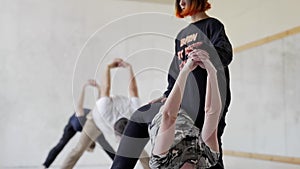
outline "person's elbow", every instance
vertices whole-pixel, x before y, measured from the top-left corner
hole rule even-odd
[[[171,109],[167,107],[166,106],[162,112],[162,119],[165,124],[169,124],[170,125],[174,123],[175,123],[175,122],[177,118],[177,114],[173,113],[172,109]]]
[[[221,61],[223,65],[223,66],[227,66],[232,62],[233,58],[233,53],[231,45],[229,46],[215,47],[216,51],[217,49],[217,54],[218,54]]]
[[[230,55],[228,55],[223,61],[223,65],[226,66],[227,66],[232,62],[233,58],[231,53]]]
[[[207,113],[212,114],[219,113],[217,114],[221,113],[222,109],[222,104],[221,100],[217,100],[219,101],[215,101],[215,103],[207,109],[206,110]]]

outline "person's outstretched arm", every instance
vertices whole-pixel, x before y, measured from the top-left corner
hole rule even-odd
[[[219,152],[219,146],[217,138],[217,130],[221,112],[222,108],[222,105],[220,93],[218,82],[217,74],[217,70],[211,61],[202,57],[204,53],[203,54],[203,50],[202,50],[197,49],[192,51],[189,55],[189,57],[193,59],[195,61],[200,62],[200,66],[206,69],[208,75],[207,76],[206,95],[205,104],[205,117],[204,124],[202,128],[202,134],[201,136],[203,140],[208,146],[214,150]]]
[[[217,71],[211,62],[208,59],[203,61],[203,63],[206,69],[208,74],[207,79],[206,100],[205,105],[205,117],[204,124],[202,130],[202,138],[205,143],[212,149],[215,151],[219,152],[219,146],[217,138],[217,130],[221,112],[222,108],[221,96],[220,95],[217,76]]]
[[[157,155],[167,153],[174,140],[175,128],[175,123],[182,99],[184,91],[187,78],[190,72],[196,68],[198,64],[198,63],[192,60],[193,59],[188,59],[187,62],[180,72],[172,90],[169,96],[166,101],[165,105],[162,111],[162,118],[161,125],[156,138],[155,143],[153,150],[153,154]]]
[[[76,116],[79,117],[86,115],[84,113],[84,102],[85,94],[85,90],[87,86],[92,86],[96,88],[97,88],[98,94],[98,99],[100,96],[100,87],[95,80],[91,79],[89,80],[88,81],[88,82],[83,85],[82,90],[79,97],[77,106],[76,111]]]
[[[103,85],[101,87],[101,97],[108,97],[110,96],[111,84],[111,69],[118,67],[119,67],[120,63],[123,60],[118,58],[116,59],[111,63],[106,66],[105,71],[105,72],[103,80]]]
[[[135,76],[134,75],[133,69],[131,64],[127,62],[123,61],[121,61],[119,66],[126,68],[129,70],[130,80],[129,89],[129,93],[130,97],[138,97],[138,89]]]
[[[84,107],[83,109],[85,94],[85,90],[88,85],[88,83],[85,83],[82,88],[78,101],[75,114],[78,118],[79,117],[84,116]]]

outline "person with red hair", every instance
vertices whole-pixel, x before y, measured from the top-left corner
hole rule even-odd
[[[149,140],[149,128],[151,136],[151,128],[155,123],[155,117],[160,111],[162,106],[170,94],[172,89],[176,87],[175,83],[179,76],[181,70],[187,62],[189,57],[203,58],[207,57],[216,70],[217,80],[221,103],[221,109],[219,117],[217,120],[216,128],[205,129],[208,125],[204,125],[207,117],[205,110],[208,74],[204,63],[200,62],[187,77],[185,87],[182,92],[180,107],[179,111],[183,110],[193,122],[194,126],[198,128],[199,132],[205,135],[205,139],[212,139],[210,143],[215,143],[214,147],[218,146],[217,152],[218,160],[216,164],[209,169],[224,169],[221,137],[222,136],[226,125],[225,118],[231,101],[229,68],[228,67],[231,62],[233,57],[232,46],[225,32],[224,25],[217,19],[208,15],[206,11],[212,7],[207,0],[175,0],[175,15],[179,18],[191,17],[191,22],[179,32],[175,40],[175,54],[171,63],[168,74],[168,86],[163,96],[150,102],[150,103],[140,108],[134,112],[124,132],[125,137],[122,138],[120,143],[113,163],[110,169],[133,169],[141,152]],[[187,128],[184,132],[187,132],[186,137],[187,138],[193,135],[193,129],[190,133]],[[171,138],[170,140],[166,139],[163,141],[170,142],[176,141]],[[155,168],[165,168],[162,166],[155,166]],[[152,153],[157,155],[162,153]],[[214,132],[202,133],[208,131]],[[201,165],[195,168],[201,168]],[[132,149],[133,145],[136,148]]]
[[[176,16],[179,18],[183,18],[187,16],[195,16],[201,13],[205,15],[207,14],[204,12],[211,8],[211,4],[206,0],[176,0],[175,8]]]

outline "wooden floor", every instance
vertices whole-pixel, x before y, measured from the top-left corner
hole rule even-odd
[[[284,163],[280,163],[268,161],[257,160],[253,159],[243,158],[227,156],[224,158],[225,162],[225,168],[228,169],[300,169],[300,165],[296,165]],[[109,169],[109,165],[105,166],[100,166],[102,167],[96,166],[83,166],[75,168],[77,169]],[[143,169],[140,167],[136,167],[136,169]]]
[[[253,159],[234,157],[228,156],[224,158],[225,160],[225,168],[228,169],[300,169],[300,165],[296,165],[284,163],[279,163],[275,162],[258,160]],[[83,167],[85,166],[78,167],[75,169],[109,169],[109,165],[105,166],[98,167],[100,166],[95,166],[93,167],[89,166]],[[138,169],[143,169],[140,167],[135,167]]]
[[[300,169],[300,165],[296,165],[284,163],[279,163],[270,161],[266,161],[251,159],[227,156],[224,158],[225,162],[225,168],[228,169]],[[109,169],[110,164],[106,164],[108,165],[100,165],[102,166],[96,165],[88,165],[84,166],[80,165],[77,166],[73,169]],[[36,166],[24,166],[20,167],[0,167],[2,169],[42,169],[42,167]],[[50,169],[59,169],[59,166],[52,166],[54,167],[50,167]],[[134,169],[141,169],[143,168],[139,165]]]

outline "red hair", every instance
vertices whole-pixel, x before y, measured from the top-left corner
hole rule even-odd
[[[175,7],[175,13],[178,18],[183,18],[187,16],[191,16],[199,12],[203,12],[206,11],[211,8],[211,4],[207,1],[209,0],[187,0],[186,8],[182,10],[180,6],[180,0],[176,0]]]

